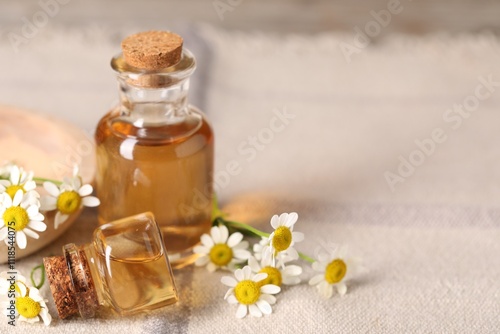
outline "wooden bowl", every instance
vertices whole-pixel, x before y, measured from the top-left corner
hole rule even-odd
[[[72,176],[73,166],[77,163],[80,167],[80,173],[84,184],[93,182],[95,171],[95,151],[94,142],[91,136],[75,126],[64,121],[13,107],[0,105],[0,164],[11,160],[28,171],[34,171],[35,176],[63,181],[64,176]],[[16,260],[31,254],[51,243],[65,232],[73,223],[81,211],[76,212],[55,230],[54,225],[55,212],[42,212],[45,217],[44,221],[47,226],[47,230],[39,233],[39,239],[27,238],[27,246],[24,250],[16,246],[15,256]],[[0,240],[0,263],[7,263],[7,247],[4,242]],[[41,186],[37,190],[42,196],[47,193]]]

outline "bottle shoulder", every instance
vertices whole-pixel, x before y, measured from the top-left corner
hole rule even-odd
[[[101,118],[97,126],[95,136],[97,144],[104,142],[109,137],[116,137],[126,139],[135,139],[140,143],[147,145],[154,145],[158,143],[164,144],[170,142],[182,142],[196,135],[206,137],[206,141],[211,141],[213,136],[212,128],[203,112],[197,108],[189,105],[186,111],[180,116],[170,117],[166,116],[164,120],[160,119],[153,123],[146,122],[136,117],[131,117],[118,108],[114,108]]]

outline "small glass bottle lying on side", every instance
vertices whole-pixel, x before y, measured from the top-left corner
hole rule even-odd
[[[74,244],[63,245],[63,256],[50,257],[43,260],[52,293],[60,319],[65,319],[74,315],[79,315],[83,318],[93,318],[101,312],[106,313],[110,311],[123,316],[139,313],[176,303],[178,299],[170,265],[160,230],[152,213],[147,212],[99,226],[94,232],[93,242],[79,247]]]

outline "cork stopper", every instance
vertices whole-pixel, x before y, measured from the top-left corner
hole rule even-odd
[[[84,318],[88,318],[93,317],[98,305],[97,297],[85,254],[82,250],[77,250],[73,244],[73,251],[65,251],[65,256],[59,256],[44,258],[43,261],[53,298],[60,318],[65,319],[78,314]]]
[[[148,31],[135,34],[128,37],[123,40],[121,45],[124,58],[127,63],[132,66],[140,69],[149,70],[158,70],[170,67],[178,63],[181,60],[183,40],[180,36],[174,33],[163,31]]]

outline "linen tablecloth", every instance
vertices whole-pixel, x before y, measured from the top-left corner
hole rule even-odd
[[[500,72],[498,39],[489,34],[409,36],[393,35],[363,48],[348,62],[339,44],[353,42],[354,35],[329,33],[312,36],[291,35],[281,36],[220,31],[207,26],[186,31],[187,44],[199,50],[200,74],[191,85],[199,85],[193,97],[211,119],[216,135],[216,187],[224,210],[232,217],[270,232],[269,220],[274,213],[297,211],[300,217],[295,230],[305,232],[306,240],[296,245],[300,251],[314,255],[319,244],[331,242],[346,244],[363,259],[367,271],[348,284],[348,294],[324,300],[306,283],[313,273],[308,263],[303,263],[302,285],[284,288],[270,316],[237,320],[235,307],[222,300],[227,287],[219,283],[224,272],[208,274],[205,268],[189,267],[175,272],[181,302],[143,316],[124,318],[58,321],[47,283],[43,288],[54,322],[48,327],[17,322],[15,330],[0,320],[0,332],[61,333],[315,333],[496,333],[500,331],[500,206],[500,167],[499,142]],[[35,109],[43,113],[64,118],[91,132],[101,115],[116,101],[116,86],[107,61],[119,51],[119,38],[130,31],[99,33],[55,30],[29,42],[16,55],[5,40],[0,51],[2,70],[0,102]],[[62,244],[88,242],[97,223],[95,210],[88,210],[57,242],[34,255],[18,261],[17,268],[26,273],[46,255],[60,254]],[[228,163],[240,167],[229,174]]]

